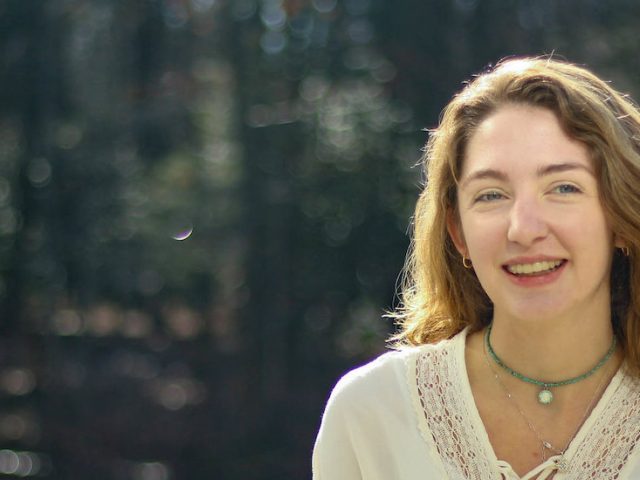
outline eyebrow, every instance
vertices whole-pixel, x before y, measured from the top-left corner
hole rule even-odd
[[[577,169],[584,170],[593,175],[592,169],[584,164],[572,162],[567,162],[565,163],[551,164],[539,168],[536,173],[538,177],[542,177],[546,175],[568,171]]]
[[[579,169],[584,170],[593,175],[592,169],[580,163],[570,162],[562,163],[544,165],[537,169],[536,174],[537,177],[543,177],[551,174],[564,172]],[[477,170],[465,178],[460,184],[461,188],[465,186],[469,183],[476,180],[491,179],[502,181],[507,181],[508,176],[504,171],[488,168]]]
[[[481,169],[474,172],[468,176],[460,183],[460,187],[464,187],[471,182],[477,180],[489,179],[493,179],[502,181],[506,181],[507,177],[506,173],[498,170],[492,169],[486,168],[488,169]]]

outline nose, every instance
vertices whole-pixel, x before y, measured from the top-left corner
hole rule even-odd
[[[524,246],[529,246],[548,235],[548,226],[542,206],[537,202],[535,198],[522,198],[515,200],[509,213],[509,222],[507,236],[509,241],[518,243]]]

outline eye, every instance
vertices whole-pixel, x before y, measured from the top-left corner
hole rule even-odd
[[[490,202],[499,200],[503,198],[504,198],[504,196],[501,192],[497,191],[490,191],[482,193],[475,197],[474,202],[474,203],[483,202]]]
[[[561,184],[554,187],[553,187],[552,191],[556,193],[558,193],[564,195],[575,193],[580,193],[581,189],[574,185],[565,183],[566,184]]]

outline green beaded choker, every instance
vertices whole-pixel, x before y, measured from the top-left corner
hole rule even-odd
[[[497,355],[493,349],[490,340],[490,336],[492,328],[492,324],[488,325],[485,335],[485,341],[488,353],[494,362],[512,376],[522,381],[542,387],[538,394],[538,401],[540,404],[547,405],[553,401],[553,393],[548,389],[577,383],[591,376],[603,366],[604,366],[611,357],[615,350],[616,346],[616,338],[614,334],[612,343],[609,349],[603,358],[590,370],[583,374],[566,380],[555,382],[548,382],[535,379],[526,376],[514,370],[505,364]]]

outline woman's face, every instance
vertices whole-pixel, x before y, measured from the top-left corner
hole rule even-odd
[[[470,258],[479,281],[493,303],[495,317],[527,318],[534,320],[562,316],[581,316],[609,310],[610,300],[609,277],[614,246],[612,233],[599,200],[599,189],[587,148],[566,135],[554,113],[543,108],[510,104],[501,108],[482,122],[468,143],[458,190],[459,218],[450,217],[448,222],[449,232],[460,253]]]

